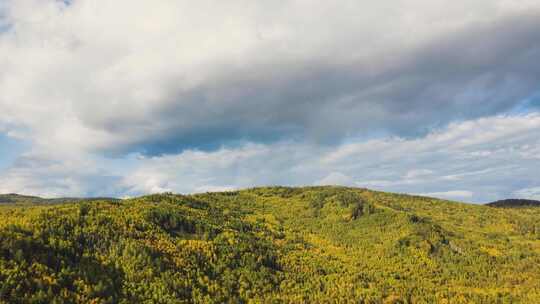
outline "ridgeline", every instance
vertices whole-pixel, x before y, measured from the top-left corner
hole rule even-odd
[[[508,199],[504,200],[501,200],[486,204],[492,207],[507,208],[528,207],[540,207],[540,201],[535,200],[519,199]]]

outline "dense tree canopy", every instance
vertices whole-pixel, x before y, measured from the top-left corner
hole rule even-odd
[[[330,187],[291,188],[273,187],[186,196],[167,193],[126,200],[81,201],[51,205],[5,204],[0,207],[0,303],[307,303],[312,302],[349,303],[515,303],[534,303],[540,296],[540,208],[500,209],[405,195],[390,194],[359,189]]]

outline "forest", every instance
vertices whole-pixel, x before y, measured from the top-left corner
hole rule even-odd
[[[497,208],[408,195],[379,192],[365,189],[326,186],[297,188],[283,187],[266,187],[227,192],[186,195],[163,193],[128,199],[61,200],[48,203],[25,202],[24,197],[0,204],[0,303],[536,303],[540,297],[540,207]]]

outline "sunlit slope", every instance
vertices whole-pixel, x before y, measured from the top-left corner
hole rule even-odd
[[[94,302],[99,303],[213,303],[263,302],[308,303],[318,302],[351,303],[445,303],[535,303],[540,296],[540,208],[503,209],[350,188],[328,187],[295,188],[273,187],[230,192],[183,196],[167,194],[114,202],[100,201],[66,204],[57,206],[15,207],[0,207],[0,299],[6,303]]]

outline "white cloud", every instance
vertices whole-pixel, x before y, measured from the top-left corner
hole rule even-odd
[[[412,169],[414,170],[410,170],[405,174],[404,178],[407,179],[411,179],[424,178],[429,176],[433,174],[434,173],[432,170],[422,169]]]
[[[327,183],[367,186],[387,190],[417,193],[442,193],[471,190],[471,196],[461,198],[478,202],[493,200],[539,184],[540,114],[500,116],[540,90],[540,65],[537,60],[540,47],[540,2],[532,0],[477,0],[464,3],[440,0],[356,1],[210,1],[78,0],[67,6],[55,0],[0,0],[0,132],[27,142],[31,148],[0,176],[0,192],[58,195],[114,194],[119,196],[168,191],[190,192],[273,184],[304,185]]]
[[[198,147],[207,141],[219,144],[223,141],[249,138],[257,142],[265,142],[265,138],[303,136],[309,140],[326,141],[381,129],[400,134],[415,134],[429,126],[458,118],[483,116],[507,109],[539,89],[540,65],[535,64],[538,33],[539,1],[478,0],[462,3],[439,0],[358,2],[354,1],[288,1],[272,2],[239,0],[222,2],[165,0],[158,3],[141,0],[78,0],[68,6],[57,0],[7,0],[2,2],[3,22],[12,26],[0,36],[0,125],[30,140],[41,149],[95,151],[167,153],[189,147]],[[482,141],[478,137],[460,140]]]
[[[513,195],[518,198],[525,199],[540,200],[540,187],[531,187],[533,188],[528,188],[520,189],[514,192]]]
[[[178,154],[151,157],[142,155],[125,159],[94,157],[89,154],[70,153],[58,154],[40,154],[34,151],[22,157],[0,177],[0,192],[17,192],[52,196],[65,195],[115,195],[120,196],[169,191],[186,193],[233,189],[263,185],[301,185],[328,184],[351,185],[389,191],[414,193],[474,202],[485,202],[514,196],[535,197],[535,186],[540,184],[540,163],[522,152],[540,144],[540,113],[517,116],[500,116],[452,125],[421,138],[413,139],[391,138],[353,142],[333,147],[291,141],[269,144],[246,144],[236,147],[224,147],[215,151],[186,150]],[[490,134],[504,126],[506,131],[481,142],[456,140],[468,134],[481,139],[483,133]],[[477,156],[473,151],[491,151]]]
[[[147,191],[151,188],[140,188],[150,177],[159,176],[162,183],[175,190],[188,192],[201,187],[223,186],[237,188],[255,185],[281,184],[296,185],[329,184],[352,185],[399,192],[420,193],[433,196],[478,202],[485,202],[508,196],[523,184],[540,184],[540,179],[535,172],[540,169],[538,162],[523,155],[520,147],[540,144],[540,114],[507,117],[503,116],[452,125],[420,139],[379,139],[346,144],[333,148],[286,142],[267,145],[247,145],[240,148],[221,149],[214,152],[187,151],[180,154],[161,157],[143,158],[138,169],[124,181],[134,191]],[[490,134],[505,125],[505,132],[479,143],[475,141],[464,142],[456,139],[469,134],[480,138],[482,133]],[[495,152],[471,157],[471,152],[478,150],[479,144],[483,150]],[[500,151],[499,146],[507,147]]]
[[[0,193],[18,193],[48,197],[73,196],[98,196],[121,195],[124,191],[119,183],[122,177],[111,173],[112,166],[110,162],[95,158],[89,155],[61,154],[45,154],[40,152],[33,151],[22,154],[13,165],[0,175]]]
[[[353,184],[353,180],[351,177],[339,172],[331,172],[329,175],[320,180],[314,183],[317,185],[349,185]]]
[[[473,192],[465,190],[454,190],[450,191],[440,192],[420,193],[416,195],[424,196],[442,198],[447,199],[464,200],[469,199],[473,197]]]
[[[232,186],[204,186],[196,188],[194,192],[200,193],[207,192],[223,192],[236,190],[236,187]]]

